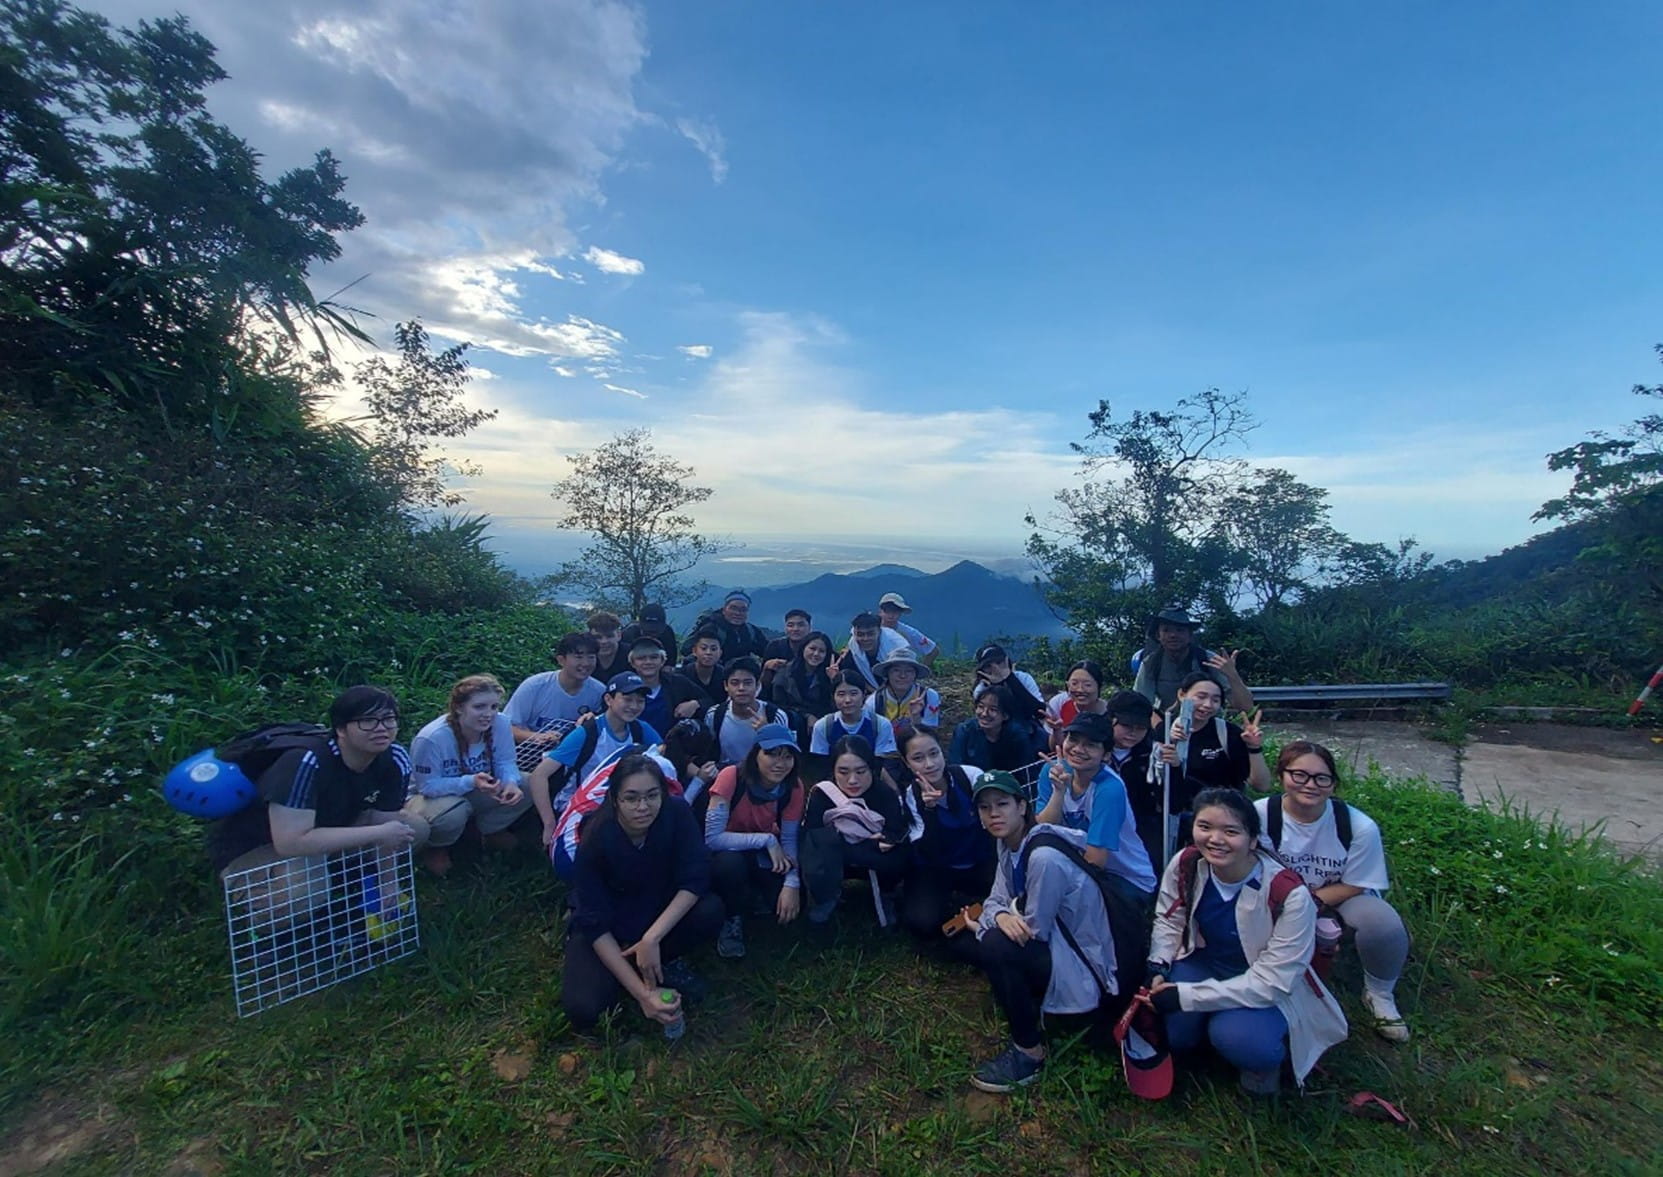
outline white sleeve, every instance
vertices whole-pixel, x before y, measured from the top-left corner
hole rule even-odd
[[[1372,891],[1384,892],[1390,885],[1380,829],[1372,819],[1354,808],[1349,808],[1352,831],[1352,839],[1340,879],[1343,883]]]
[[[517,686],[502,714],[508,718],[511,725],[526,727],[530,726],[536,699],[547,672],[530,675]]]
[[[816,721],[811,731],[809,753],[815,755],[829,755],[830,750],[828,736],[829,727],[831,719],[828,715]]]
[[[933,689],[925,688],[925,706],[919,721],[920,726],[939,729],[941,701],[939,693]]]
[[[1064,703],[1070,698],[1066,691],[1062,691],[1053,696],[1046,704],[1046,714],[1048,719],[1053,726],[1059,726],[1061,722],[1061,710]]]

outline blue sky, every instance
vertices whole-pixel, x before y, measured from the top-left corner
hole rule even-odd
[[[1390,4],[642,3],[565,0],[456,4],[418,0],[191,0],[179,6],[215,41],[233,78],[212,93],[212,108],[283,167],[331,146],[370,222],[315,284],[322,293],[364,275],[351,299],[387,321],[419,314],[438,336],[476,341],[477,398],[501,416],[459,449],[484,465],[469,501],[494,514],[508,554],[525,567],[559,558],[547,489],[569,453],[643,423],[717,491],[698,519],[762,555],[867,550],[933,567],[957,553],[986,557],[1020,550],[1024,516],[1077,476],[1068,448],[1100,396],[1122,409],[1162,407],[1207,385],[1248,390],[1260,421],[1247,455],[1330,488],[1336,524],[1363,540],[1415,535],[1439,553],[1471,557],[1527,537],[1532,509],[1562,486],[1541,455],[1638,415],[1630,385],[1660,379],[1650,347],[1663,338],[1656,195],[1663,187],[1654,65],[1663,12],[1656,4]],[[100,8],[122,23],[166,10],[113,0]]]

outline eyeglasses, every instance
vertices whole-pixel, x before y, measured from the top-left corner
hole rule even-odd
[[[1314,784],[1322,788],[1333,787],[1337,781],[1336,777],[1325,772],[1311,773],[1302,769],[1284,769],[1283,775],[1293,783],[1299,785]]]
[[[648,805],[659,802],[662,797],[662,790],[656,789],[646,792],[633,792],[620,794],[618,798],[619,804],[625,806]]]
[[[397,730],[400,718],[396,715],[365,716],[356,718],[351,721],[356,731],[363,733],[372,733],[378,730]]]

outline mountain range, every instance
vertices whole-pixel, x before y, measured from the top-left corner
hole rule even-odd
[[[848,634],[850,618],[864,610],[875,610],[879,598],[886,592],[899,592],[914,611],[904,619],[938,642],[946,653],[969,653],[991,637],[1064,636],[1068,627],[1051,612],[1032,583],[993,572],[974,561],[964,560],[932,575],[906,565],[887,563],[849,573],[827,573],[803,583],[752,589],[751,620],[767,630],[780,631],[786,609],[803,608],[812,615],[815,627],[833,636],[841,644]],[[670,619],[678,634],[684,635],[701,611],[719,606],[726,589],[716,591],[696,605],[673,611]]]

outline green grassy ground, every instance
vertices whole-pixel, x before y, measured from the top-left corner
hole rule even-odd
[[[1400,992],[1416,1038],[1394,1048],[1358,1026],[1299,1094],[1268,1104],[1243,1097],[1223,1069],[1183,1075],[1171,1100],[1150,1106],[1125,1091],[1116,1058],[1085,1038],[1061,1040],[1043,1082],[1011,1099],[975,1093],[965,1081],[971,1064],[1001,1047],[1001,1026],[978,974],[916,957],[900,933],[878,931],[863,896],[851,893],[837,938],[827,946],[758,923],[746,962],[703,961],[714,998],[690,1014],[688,1036],[673,1048],[628,1011],[596,1041],[576,1038],[559,1014],[559,890],[538,859],[486,860],[420,886],[424,945],[418,954],[363,978],[242,1021],[232,1015],[217,922],[206,917],[154,949],[148,1002],[103,1020],[92,1008],[35,1036],[36,1059],[12,1057],[0,1173],[56,1156],[56,1171],[80,1173],[768,1173],[1090,1172],[1653,1173],[1662,1170],[1663,1075],[1655,1000],[1656,943],[1614,919],[1601,959],[1650,958],[1654,981],[1625,994],[1594,977],[1537,973],[1560,962],[1510,954],[1508,933],[1440,883],[1423,886],[1419,855],[1458,814],[1430,791],[1391,790],[1417,828],[1395,855],[1418,945]],[[1609,888],[1629,887],[1651,922],[1657,881],[1575,842],[1537,851],[1538,873],[1518,867],[1513,889],[1564,890],[1605,904]],[[1346,1115],[1345,1099],[1365,1088],[1392,1100],[1416,1121],[1406,1128]],[[1337,986],[1357,1015],[1355,958],[1342,957]],[[1363,788],[1373,813],[1394,803]],[[1492,853],[1473,845],[1474,865]]]

